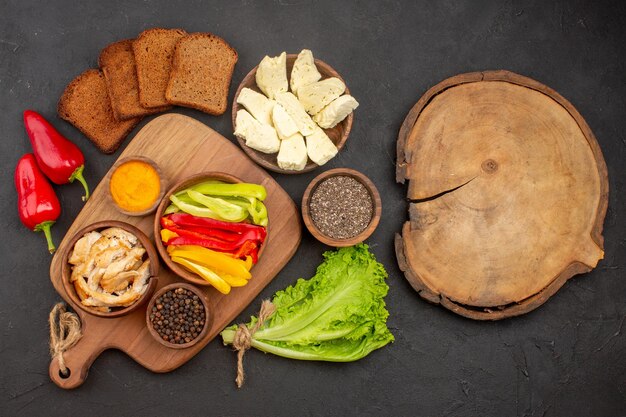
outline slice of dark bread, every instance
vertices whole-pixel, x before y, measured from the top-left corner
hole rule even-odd
[[[139,99],[142,106],[150,108],[157,107],[162,107],[169,104],[165,97],[165,91],[167,87],[172,67],[172,59],[176,43],[182,38],[188,35],[183,29],[167,29],[155,28],[142,32],[139,36],[133,43],[133,50],[136,62],[138,83],[139,87]]]
[[[139,99],[138,85],[136,67],[132,46],[134,39],[127,39],[109,45],[101,51],[99,58],[99,65],[104,75],[107,85],[107,89],[111,102],[112,109],[117,120],[127,120],[136,117],[144,116],[168,110],[171,106],[152,108],[145,108],[140,104]]]
[[[173,66],[166,92],[166,98],[170,103],[194,108],[213,115],[221,115],[226,111],[228,103],[228,94],[232,76],[238,57],[237,52],[221,38],[209,33],[195,33],[179,40],[174,53]]]
[[[105,153],[113,153],[123,141],[128,134],[142,118],[135,118],[118,122],[114,117],[106,87],[106,83],[102,72],[96,69],[89,69],[78,76],[67,86],[58,104],[58,113],[61,118],[72,124],[87,136],[99,150]]]

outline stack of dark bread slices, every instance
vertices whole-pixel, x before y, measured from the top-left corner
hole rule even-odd
[[[145,116],[169,110],[174,105],[194,108],[212,115],[221,115],[227,110],[228,93],[234,68],[238,58],[237,52],[221,38],[209,33],[188,33],[181,29],[167,29],[155,28],[143,32],[135,39],[123,40],[112,44],[103,49],[99,57],[99,69],[89,69],[78,76],[67,86],[58,104],[59,116],[72,124],[87,136],[99,150],[105,153],[114,153],[128,134]]]

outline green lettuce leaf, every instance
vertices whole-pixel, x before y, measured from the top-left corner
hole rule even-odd
[[[318,268],[314,277],[308,280],[299,279],[296,284],[276,293],[272,301],[277,310],[270,318],[253,336],[252,346],[263,351],[294,359],[345,362],[357,360],[394,340],[386,325],[388,314],[384,300],[389,288],[385,281],[387,274],[382,264],[378,263],[365,244],[324,253],[325,260]],[[231,344],[237,327],[231,326],[222,332],[224,344]],[[247,327],[252,328],[257,319],[253,317]]]

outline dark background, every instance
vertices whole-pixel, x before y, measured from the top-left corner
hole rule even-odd
[[[626,254],[624,182],[626,147],[626,8],[624,2],[544,1],[316,2],[289,0],[270,2],[234,1],[76,1],[25,2],[0,0],[0,127],[2,264],[0,318],[0,415],[108,415],[297,416],[319,415],[408,416],[626,416],[626,281],[624,277]],[[350,167],[366,173],[378,186],[384,201],[382,221],[368,244],[389,272],[389,325],[396,338],[395,343],[353,364],[299,362],[251,351],[246,356],[247,383],[239,392],[235,387],[235,354],[216,339],[187,364],[170,374],[152,374],[118,351],[106,351],[94,364],[85,385],[74,391],[59,390],[48,378],[47,313],[59,299],[48,278],[49,258],[42,235],[30,232],[19,223],[12,177],[17,158],[30,150],[20,113],[29,107],[40,112],[83,149],[87,162],[86,177],[93,189],[119,155],[101,155],[84,136],[56,116],[56,102],[70,80],[85,69],[96,66],[99,51],[108,44],[156,26],[213,32],[225,38],[240,53],[229,98],[245,74],[265,56],[308,48],[341,73],[360,104],[350,139],[336,158],[312,174],[274,176],[299,205],[305,187],[316,174],[333,167]],[[487,69],[505,69],[529,76],[557,90],[579,110],[597,136],[608,166],[611,197],[605,223],[605,258],[592,273],[573,278],[542,307],[522,317],[492,323],[474,322],[422,301],[399,273],[393,249],[393,237],[406,217],[405,187],[394,183],[395,139],[404,115],[429,87],[454,74]],[[245,320],[258,310],[260,300],[301,278],[312,276],[325,248],[306,232],[296,256],[237,320]],[[57,244],[82,206],[80,185],[56,186],[64,214],[53,228]],[[175,109],[198,119],[233,140],[229,111],[217,118],[191,110]]]

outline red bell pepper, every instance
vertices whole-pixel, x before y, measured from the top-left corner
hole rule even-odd
[[[185,226],[184,229],[198,233],[204,235],[213,237],[217,239],[229,242],[235,242],[240,240],[240,235],[237,233],[227,231],[218,229],[212,229],[197,227],[191,227]]]
[[[237,223],[220,221],[215,219],[198,217],[184,213],[175,213],[166,216],[178,225],[182,227],[190,226],[195,227],[213,228],[223,230],[239,233],[250,230],[256,230],[264,236],[266,232],[264,227],[246,223]]]
[[[170,220],[164,217],[160,219],[162,228],[173,232],[181,236],[187,236],[191,237],[204,238],[216,240],[223,242],[233,242],[237,241],[237,234],[227,232],[215,229],[218,233],[210,233],[209,229],[194,230],[190,228],[184,228],[180,227]]]
[[[52,241],[50,229],[60,215],[61,210],[59,201],[52,187],[38,166],[34,154],[25,154],[19,161],[15,169],[14,180],[18,196],[18,210],[20,218],[23,224],[30,229],[37,232],[43,231],[45,235],[50,253],[53,253],[56,249]]]
[[[240,244],[247,240],[257,241],[261,243],[264,241],[266,234],[263,228],[259,228],[259,230],[251,229],[240,233],[227,231],[218,229],[214,229],[192,226],[184,226],[185,230],[193,231],[205,235],[214,237],[225,241],[236,242]]]
[[[258,260],[258,244],[255,242],[250,240],[246,240],[243,244],[233,255],[236,258],[244,259],[248,256],[251,256],[253,264],[256,264]]]
[[[39,114],[31,110],[26,110],[23,115],[25,127],[29,137],[38,164],[41,169],[50,180],[56,184],[64,184],[78,180],[83,186],[85,190],[85,196],[83,196],[83,202],[89,198],[89,188],[83,176],[84,164],[84,156],[81,151],[77,146],[62,135],[48,122]]]
[[[249,255],[252,259],[253,263],[257,264],[259,246],[263,243],[266,237],[266,231],[264,227],[243,223],[224,222],[208,218],[202,218],[187,214],[177,213],[162,217],[160,221],[163,228],[179,235],[169,239],[165,245],[197,245],[210,249],[228,253],[234,257],[244,259]]]
[[[237,247],[242,246],[247,240],[263,243],[266,236],[265,228],[260,227],[250,228],[239,233],[230,231],[193,226],[179,226],[167,216],[161,218],[161,226],[164,228],[183,236],[218,240],[232,243]],[[230,223],[234,227],[238,224]]]

